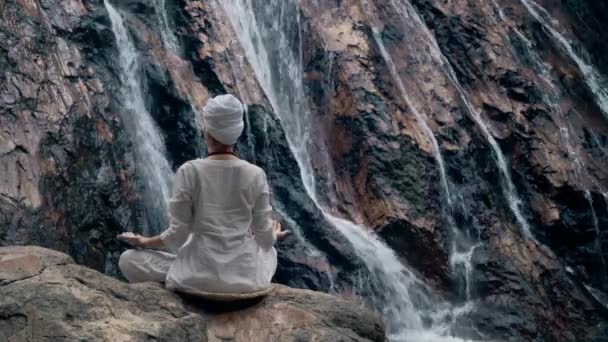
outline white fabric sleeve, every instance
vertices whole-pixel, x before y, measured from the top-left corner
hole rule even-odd
[[[275,237],[272,230],[272,225],[273,221],[272,214],[272,208],[270,202],[270,191],[266,175],[263,170],[258,178],[256,195],[256,199],[252,211],[252,229],[255,239],[264,250],[269,250],[273,245],[275,241]]]
[[[190,234],[193,215],[193,211],[192,194],[194,190],[192,188],[193,184],[186,169],[191,167],[187,162],[178,169],[174,178],[173,185],[172,196],[169,202],[169,226],[165,231],[161,233],[160,238],[165,246],[176,252],[185,242]]]

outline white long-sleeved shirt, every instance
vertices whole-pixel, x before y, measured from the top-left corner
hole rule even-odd
[[[268,287],[277,265],[277,256],[273,244],[275,239],[272,229],[272,211],[268,184],[266,175],[262,169],[242,160],[226,160],[198,159],[186,163],[179,168],[174,179],[172,195],[169,205],[170,227],[161,234],[162,242],[178,255],[169,270],[166,281],[167,288],[180,288],[225,293],[241,293],[257,291]]]

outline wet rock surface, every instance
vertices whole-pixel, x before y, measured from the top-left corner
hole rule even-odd
[[[316,187],[323,205],[333,213],[374,229],[407,265],[443,296],[458,303],[472,298],[476,309],[458,318],[459,336],[505,340],[602,340],[606,309],[595,291],[608,291],[607,241],[608,213],[608,112],[590,81],[589,70],[580,67],[570,52],[579,53],[602,79],[607,78],[605,4],[588,1],[483,1],[301,1],[298,5],[302,35],[292,34],[301,43],[306,101],[315,129],[315,147],[325,147],[328,153],[314,153],[311,159],[318,173]],[[166,219],[146,197],[146,186],[138,172],[133,143],[119,115],[123,109],[116,42],[102,0],[33,1],[7,0],[0,4],[0,171],[0,245],[37,244],[68,253],[77,262],[116,277],[116,258],[125,247],[113,238],[120,231],[161,230]],[[209,96],[232,92],[250,105],[246,133],[238,146],[239,154],[266,169],[273,188],[274,201],[285,226],[302,233],[281,243],[276,281],[298,287],[364,296],[367,273],[350,244],[329,224],[304,189],[297,163],[288,147],[283,129],[221,7],[195,0],[166,1],[181,47],[175,52],[164,46],[153,4],[137,0],[116,3],[126,22],[139,52],[146,105],[163,136],[172,168],[203,153],[195,118]],[[474,115],[478,115],[502,153],[534,239],[526,235],[510,207],[496,153]],[[435,136],[444,162],[452,204],[448,205],[430,139],[423,133],[416,111]],[[453,249],[473,246],[471,275],[467,282],[461,266],[450,264]],[[382,42],[395,67],[388,65],[377,42]],[[332,172],[326,177],[324,155],[329,156]],[[555,31],[574,46],[570,49],[555,36]]]
[[[79,263],[118,277],[117,258],[126,246],[113,238],[121,231],[161,231],[166,218],[156,210],[158,203],[146,198],[146,186],[137,170],[137,162],[132,139],[126,131],[120,115],[124,108],[116,42],[103,1],[67,2],[58,7],[35,6],[20,12],[25,4],[16,1],[3,5],[4,31],[8,38],[14,36],[15,46],[1,46],[13,50],[14,57],[6,60],[4,77],[9,80],[22,69],[32,73],[26,74],[58,94],[76,91],[70,96],[91,105],[66,108],[59,102],[21,92],[7,83],[4,98],[15,98],[3,105],[3,143],[7,151],[0,156],[7,173],[3,173],[3,182],[0,240],[3,245],[32,243],[67,252]],[[277,281],[300,287],[330,290],[330,272],[340,273],[342,268],[352,271],[360,266],[342,237],[328,229],[321,213],[306,195],[299,176],[299,169],[286,144],[284,134],[247,65],[243,64],[240,75],[228,62],[237,60],[228,49],[219,45],[222,41],[237,44],[230,29],[225,23],[209,28],[210,22],[215,20],[206,4],[196,1],[175,3],[179,7],[175,20],[180,30],[185,59],[162,46],[161,36],[154,24],[152,5],[134,1],[116,4],[131,28],[135,45],[141,50],[139,58],[148,110],[162,131],[171,164],[175,169],[185,161],[202,155],[202,144],[195,117],[209,96],[227,92],[247,91],[247,102],[260,104],[251,108],[252,125],[241,149],[244,156],[266,168],[276,193],[277,202],[288,204],[285,225],[288,229],[296,222],[305,227],[305,232],[325,253],[310,258],[296,238],[279,246],[284,266],[277,275]],[[36,51],[36,59],[20,61],[18,52],[25,49]],[[57,71],[65,64],[71,67],[67,76]],[[249,138],[258,140],[258,145],[246,147]],[[44,105],[49,107],[37,114],[34,109]],[[350,273],[337,276],[350,282]],[[56,28],[55,21],[61,21],[62,32]],[[237,87],[236,76],[244,81]],[[47,71],[39,76],[37,67]],[[22,31],[30,35],[23,37],[17,35]],[[70,47],[68,51],[58,50],[62,46]],[[19,147],[20,141],[32,147]]]
[[[109,341],[138,341],[147,340],[170,341],[311,341],[385,341],[382,323],[379,318],[356,305],[326,294],[276,285],[275,291],[266,298],[254,302],[225,304],[205,302],[193,297],[182,297],[154,283],[127,284],[90,269],[76,265],[71,257],[59,252],[32,246],[20,247],[0,247],[0,339],[11,341],[33,340],[37,341],[74,340]]]

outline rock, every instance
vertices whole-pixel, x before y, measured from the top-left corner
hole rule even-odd
[[[276,285],[276,289],[269,297],[234,310],[226,310],[225,305],[201,302],[192,297],[182,297],[154,283],[127,284],[85,267],[76,265],[70,257],[58,252],[38,247],[0,247],[0,341],[54,341],[58,339],[86,341],[139,341],[146,340],[169,341],[314,341],[386,341],[383,327],[378,317],[357,305],[326,294]]]
[[[43,270],[50,266],[63,265],[74,262],[72,258],[65,254],[51,250],[35,246],[28,246],[20,247],[15,246],[11,247],[4,247],[0,248],[0,284],[4,285],[40,274]]]
[[[284,43],[302,56],[304,95],[298,101],[309,104],[305,119],[314,124],[311,161],[317,180],[318,201],[331,212],[374,230],[431,290],[461,304],[465,299],[463,267],[449,265],[456,235],[477,248],[472,256],[471,294],[479,306],[456,323],[455,335],[478,338],[480,334],[506,340],[562,340],[604,334],[593,328],[606,325],[605,308],[587,287],[608,293],[608,127],[605,110],[588,83],[588,75],[521,1],[380,1],[267,1],[257,12],[286,3],[282,16],[297,13],[300,32],[290,31]],[[156,199],[146,200],[146,183],[140,175],[133,145],[119,114],[123,108],[115,39],[102,0],[5,0],[0,6],[0,164],[0,245],[36,244],[69,253],[76,262],[117,277],[116,261],[124,247],[112,237],[123,230],[159,232],[167,220]],[[230,91],[250,105],[247,132],[237,147],[242,156],[266,169],[273,187],[275,204],[288,228],[302,233],[279,244],[279,266],[275,281],[288,285],[368,297],[374,289],[364,280],[373,276],[353,246],[330,225],[304,188],[298,164],[287,145],[285,133],[225,13],[210,1],[186,0],[165,1],[181,47],[171,52],[163,44],[154,2],[141,0],[115,1],[138,51],[147,108],[162,131],[168,158],[173,167],[202,154],[195,116],[210,96]],[[597,2],[535,0],[548,11],[541,14],[598,73],[599,80],[608,78],[606,4]],[[493,148],[472,114],[478,114],[502,152],[525,216],[539,244],[524,236],[510,208]],[[418,111],[439,143],[453,204],[448,208],[431,142],[415,117]],[[25,255],[6,263],[26,274],[46,267]],[[288,78],[274,78],[286,98],[293,86]],[[379,40],[392,57],[395,71],[384,60]],[[271,49],[271,64],[281,65],[283,57]],[[257,22],[272,28],[273,15]]]

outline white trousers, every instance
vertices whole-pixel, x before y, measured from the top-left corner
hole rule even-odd
[[[177,255],[161,251],[144,249],[129,249],[121,254],[118,265],[122,273],[127,280],[132,283],[145,282],[165,282],[166,277],[170,267]]]

